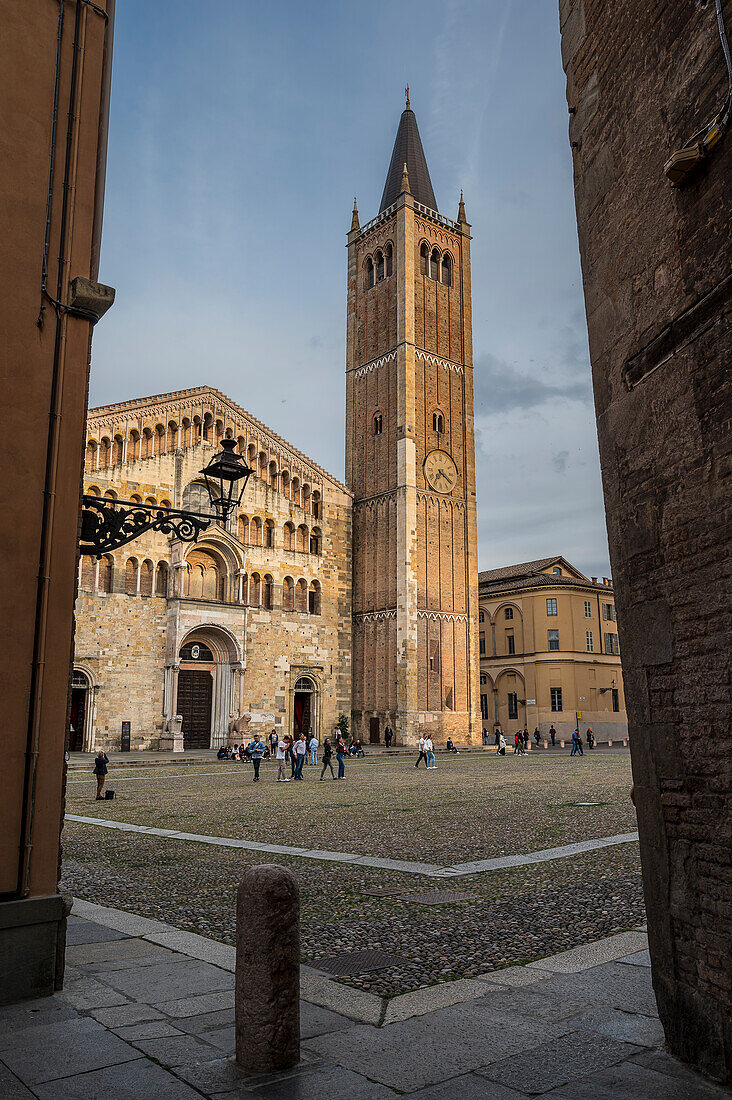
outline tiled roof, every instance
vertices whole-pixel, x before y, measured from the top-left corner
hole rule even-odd
[[[400,119],[379,211],[381,213],[395,202],[400,194],[404,163],[407,165],[410,192],[415,200],[434,211],[438,210],[426,160],[414,112],[408,106],[403,112]]]
[[[543,570],[558,560],[560,556],[551,557],[481,572],[479,574],[479,582],[489,582],[526,576]]]
[[[504,581],[498,579],[490,581],[484,580],[485,574],[479,574],[479,593],[484,596],[493,593],[513,592],[528,589],[546,587],[578,587],[608,593],[613,593],[613,586],[598,582],[593,583],[590,579],[548,574],[537,571],[530,576]]]

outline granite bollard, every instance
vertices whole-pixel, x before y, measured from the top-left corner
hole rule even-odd
[[[299,931],[299,886],[295,876],[287,869],[271,863],[252,867],[244,876],[237,892],[237,935],[235,993],[236,1061],[247,1072],[273,1072],[289,1068],[297,1064],[300,1058],[299,993],[300,940]]]

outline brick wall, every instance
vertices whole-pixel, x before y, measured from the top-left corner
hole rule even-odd
[[[668,1041],[675,1052],[721,1080],[732,1076],[732,830],[730,764],[729,615],[730,395],[730,216],[732,205],[732,135],[728,134],[696,178],[681,189],[672,188],[664,175],[664,161],[713,116],[727,95],[727,75],[712,1],[652,0],[641,8],[630,0],[561,0],[560,12],[574,160],[576,202],[610,549],[618,608],[655,990]],[[722,7],[729,34],[732,4],[726,0]]]

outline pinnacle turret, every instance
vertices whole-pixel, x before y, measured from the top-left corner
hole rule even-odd
[[[380,213],[394,203],[402,192],[404,169],[406,165],[410,192],[416,201],[435,211],[438,209],[420,137],[415,114],[411,108],[407,97],[407,105],[402,113],[398,127],[379,212]]]

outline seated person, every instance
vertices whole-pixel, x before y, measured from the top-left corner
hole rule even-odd
[[[446,751],[455,754],[459,754],[458,750],[456,749],[452,740],[449,736],[446,743]]]
[[[365,757],[365,753],[360,738],[357,738],[354,744],[355,751],[355,755],[361,757]]]
[[[229,756],[229,752],[226,745],[222,745],[218,750],[216,755],[218,760],[227,760]]]

